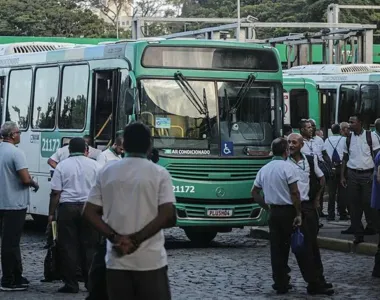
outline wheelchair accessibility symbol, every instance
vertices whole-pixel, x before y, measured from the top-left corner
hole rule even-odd
[[[233,142],[227,142],[223,141],[221,147],[221,152],[222,156],[233,156]]]

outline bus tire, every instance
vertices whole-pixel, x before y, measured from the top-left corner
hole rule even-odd
[[[31,218],[32,217],[34,222],[37,226],[43,228],[41,227],[46,227],[48,223],[48,217],[43,215],[31,214]]]
[[[205,246],[209,245],[212,240],[216,237],[217,233],[217,231],[213,231],[207,230],[209,231],[203,231],[199,229],[187,228],[183,230],[185,231],[185,233],[188,238],[193,244],[201,246]]]

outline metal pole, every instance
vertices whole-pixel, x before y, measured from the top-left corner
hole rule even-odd
[[[119,39],[119,12],[117,15],[117,19],[116,28],[117,39]]]
[[[237,41],[240,41],[240,35],[241,23],[240,8],[240,0],[237,0],[237,9],[238,19],[237,34]]]

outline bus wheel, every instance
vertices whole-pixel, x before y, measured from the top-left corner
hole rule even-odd
[[[186,235],[190,240],[190,241],[196,245],[202,246],[206,246],[216,237],[217,233],[217,231],[203,231],[199,229],[187,228],[185,229],[184,230]]]
[[[46,228],[46,227],[48,223],[48,217],[43,215],[31,214],[32,217],[34,222],[37,226],[37,227]]]

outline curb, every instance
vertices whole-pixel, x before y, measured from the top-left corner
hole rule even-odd
[[[318,236],[318,241],[319,247],[324,249],[342,252],[359,254],[371,256],[375,255],[377,251],[377,245],[369,243],[363,243],[356,245],[351,241],[339,239]],[[252,227],[249,235],[251,238],[269,240],[269,227]]]

